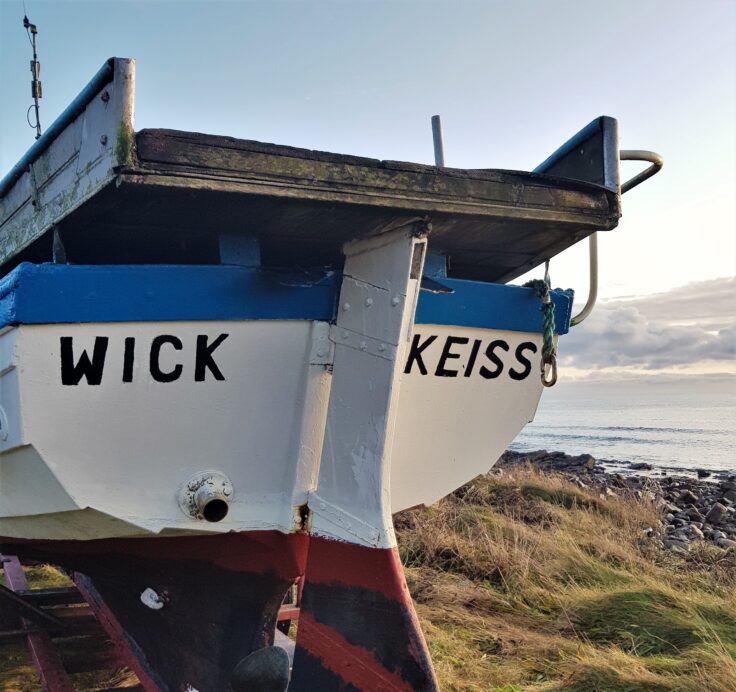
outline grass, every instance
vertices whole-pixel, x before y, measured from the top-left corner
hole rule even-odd
[[[559,478],[524,469],[506,475],[483,477],[429,508],[409,511],[395,517],[400,550],[409,584],[443,691],[526,692],[569,690],[573,692],[722,692],[736,689],[736,555],[703,544],[684,556],[662,552],[645,530],[659,525],[657,509],[646,501],[621,495],[604,499]],[[0,689],[24,692],[40,689],[20,647],[0,647]],[[28,570],[35,587],[59,585],[60,574],[48,566]],[[92,690],[112,686],[112,679],[75,678],[79,690]]]
[[[409,583],[443,690],[524,691],[560,690],[621,692],[671,690],[698,692],[736,690],[736,558],[717,549],[703,546],[685,557],[662,553],[644,530],[658,526],[658,514],[653,504],[631,497],[601,498],[559,478],[524,469],[509,475],[482,477],[431,508],[409,511],[396,517],[400,549]]]

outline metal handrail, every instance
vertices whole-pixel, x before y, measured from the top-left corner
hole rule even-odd
[[[621,150],[619,154],[619,161],[630,160],[650,162],[650,166],[621,185],[620,191],[622,195],[640,184],[660,171],[664,164],[662,156],[654,152],[645,150]],[[593,232],[589,237],[589,263],[590,269],[589,294],[585,305],[579,313],[571,318],[570,326],[576,326],[588,317],[596,303],[598,290],[598,250],[597,233]]]
[[[662,156],[654,152],[645,150],[621,150],[618,158],[622,161],[627,161],[632,160],[650,162],[652,165],[640,173],[630,179],[621,185],[621,194],[625,193],[643,182],[657,173],[662,169],[664,163]]]
[[[593,232],[589,237],[589,274],[590,278],[589,283],[589,294],[585,305],[579,313],[570,319],[570,327],[575,326],[582,322],[592,311],[597,299],[598,287],[598,245],[597,232]]]

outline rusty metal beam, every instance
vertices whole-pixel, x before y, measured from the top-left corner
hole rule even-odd
[[[74,692],[74,687],[63,665],[60,657],[48,633],[44,631],[32,631],[26,635],[26,643],[29,657],[40,678],[43,692]],[[28,590],[28,583],[19,560],[14,556],[0,556],[7,586],[15,592]],[[23,629],[32,629],[33,625],[27,618],[21,616],[21,624]]]

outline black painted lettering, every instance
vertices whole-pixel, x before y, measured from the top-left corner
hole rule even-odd
[[[470,377],[472,373],[477,357],[481,344],[481,340],[475,339],[473,344],[469,358],[464,371],[464,377]]]
[[[494,364],[495,369],[491,370],[482,365],[479,371],[480,375],[486,379],[494,379],[500,376],[503,371],[504,365],[500,358],[495,353],[495,349],[500,348],[505,351],[509,351],[509,347],[508,343],[502,340],[495,340],[490,342],[485,352],[486,357]]]
[[[126,337],[124,341],[123,373],[122,380],[125,383],[129,383],[133,381],[133,372],[135,353],[135,337]]]
[[[409,354],[404,371],[404,374],[409,374],[415,361],[419,369],[419,372],[423,375],[427,375],[427,369],[423,361],[422,356],[423,351],[435,341],[437,337],[434,335],[427,338],[424,342],[420,344],[421,335],[415,334],[412,341]]]
[[[445,367],[447,361],[451,359],[460,359],[460,354],[451,352],[451,348],[455,345],[463,345],[468,343],[469,339],[465,337],[448,336],[446,340],[435,372],[435,376],[442,377],[457,377],[459,370],[450,370]]]
[[[160,382],[172,382],[176,380],[181,376],[183,368],[182,364],[176,364],[172,370],[168,372],[161,371],[160,362],[160,354],[162,347],[166,344],[172,345],[175,350],[181,351],[183,347],[180,339],[172,335],[161,335],[154,338],[151,345],[150,356],[150,373],[154,380]]]
[[[89,385],[100,385],[103,373],[109,338],[97,336],[95,340],[92,357],[90,360],[86,350],[83,350],[77,363],[74,362],[73,347],[73,337],[60,337],[61,373],[61,380],[63,385],[78,385],[83,376]]]
[[[537,346],[532,342],[523,342],[518,345],[515,351],[515,355],[517,360],[524,368],[521,372],[517,372],[514,368],[509,370],[509,376],[515,380],[523,380],[530,374],[532,367],[530,360],[524,355],[524,351],[530,350],[533,354],[537,352]]]
[[[205,380],[207,368],[211,371],[216,380],[223,381],[225,378],[219,369],[212,356],[212,354],[229,335],[227,334],[221,334],[208,346],[208,335],[198,335],[197,340],[195,374],[195,381],[199,382]]]

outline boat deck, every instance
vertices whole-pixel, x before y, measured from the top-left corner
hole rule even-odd
[[[219,238],[224,234],[256,237],[264,266],[340,266],[342,243],[421,219],[431,224],[430,251],[448,256],[448,276],[504,283],[515,278],[592,233],[616,227],[621,212],[618,184],[598,174],[618,156],[616,139],[601,136],[615,121],[604,118],[594,121],[591,140],[578,145],[562,167],[547,166],[545,174],[499,170],[464,170],[327,153],[219,136],[160,129],[133,130],[133,62],[113,58],[80,95],[65,120],[59,119],[0,184],[0,265],[3,274],[21,261],[49,261],[52,250],[51,229],[57,230],[70,263],[219,263]]]

